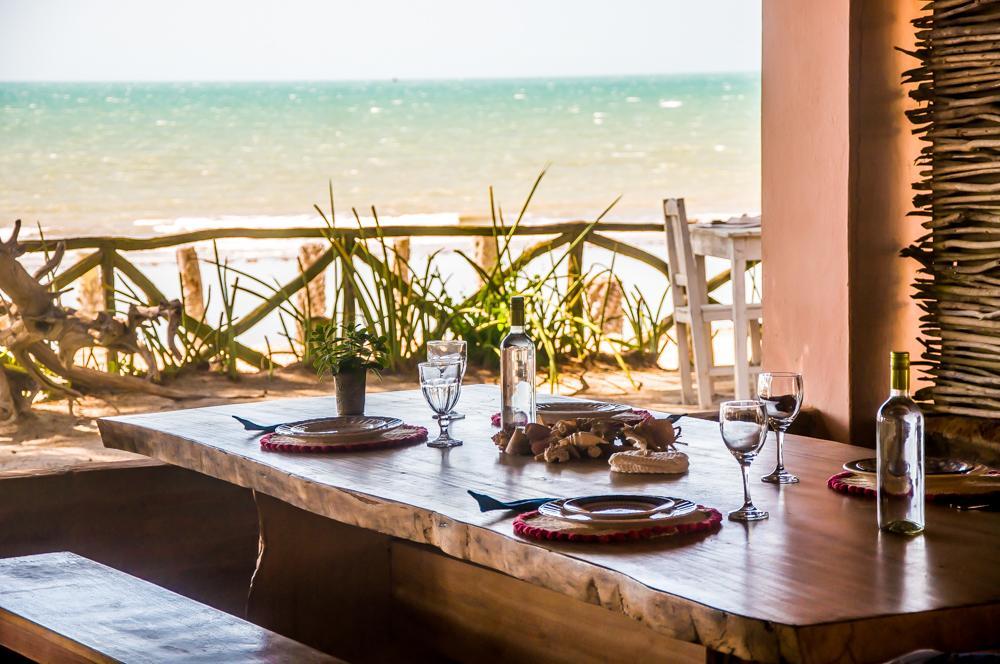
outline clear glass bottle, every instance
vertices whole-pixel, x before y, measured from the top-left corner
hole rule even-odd
[[[517,296],[511,298],[511,328],[501,343],[501,428],[510,435],[517,427],[522,427],[536,420],[535,367],[535,345],[524,330],[525,314],[523,297]]]
[[[924,418],[918,406],[909,396],[910,359],[908,352],[891,352],[890,357],[891,390],[889,398],[879,409],[877,417],[877,438],[878,524],[882,530],[910,535],[921,533],[925,526]]]

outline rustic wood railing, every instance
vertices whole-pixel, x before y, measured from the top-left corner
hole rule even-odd
[[[95,268],[99,268],[104,308],[109,313],[115,312],[116,272],[125,277],[153,304],[165,302],[167,297],[140,268],[123,254],[182,246],[200,242],[229,239],[340,239],[347,248],[356,242],[381,238],[392,240],[415,237],[466,238],[492,238],[497,231],[492,225],[461,224],[452,226],[395,226],[340,228],[315,227],[274,229],[242,228],[209,229],[147,238],[123,237],[81,237],[61,239],[26,240],[21,243],[27,252],[51,251],[59,241],[69,250],[92,250],[53,278],[53,289],[64,289]],[[662,223],[617,223],[603,222],[595,226],[587,222],[575,221],[558,223],[519,226],[516,236],[549,236],[544,240],[528,246],[513,262],[521,265],[569,244],[585,233],[584,239],[573,248],[567,264],[568,281],[572,283],[583,278],[584,245],[589,244],[641,262],[668,276],[670,268],[664,259],[644,249],[612,238],[608,233],[663,233]],[[326,270],[335,261],[344,261],[345,257],[331,245],[298,275],[238,319],[226,333],[234,338],[244,334]],[[184,312],[180,324],[186,332],[205,342],[221,332]],[[266,367],[268,358],[260,352],[236,341],[233,348],[238,358],[256,367]],[[710,278],[708,285],[710,292],[730,280],[729,269]],[[354,298],[348,284],[344,282],[344,308],[353,311]]]

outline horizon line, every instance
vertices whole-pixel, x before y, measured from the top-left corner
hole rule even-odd
[[[650,78],[679,76],[760,74],[762,70],[758,69],[686,71],[651,73],[577,74],[468,77],[464,76],[450,77],[412,77],[338,78],[237,78],[227,79],[217,78],[195,79],[169,78],[153,78],[145,79],[123,78],[90,79],[0,78],[0,84],[17,83],[81,84],[106,83],[183,83],[188,84],[205,83],[214,84],[227,83],[266,84],[285,83],[362,83],[371,82],[394,83],[450,82],[521,81],[542,81],[552,79],[599,79],[622,78]]]

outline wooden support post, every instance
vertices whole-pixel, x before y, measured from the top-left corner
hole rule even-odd
[[[342,306],[342,325],[345,329],[354,327],[355,321],[355,294],[353,282],[347,275],[353,272],[353,264],[354,242],[353,238],[347,237],[344,241],[344,245],[347,255],[351,258],[345,259],[341,258],[340,261],[343,299]]]
[[[487,236],[474,238],[474,255],[477,264],[488,274],[492,272],[498,262],[497,242],[493,236]],[[482,286],[482,278],[477,275],[476,276]]]
[[[101,277],[101,288],[104,299],[104,310],[109,316],[113,317],[116,311],[115,296],[116,287],[114,265],[117,252],[111,248],[102,248],[101,255],[100,271]],[[107,369],[108,373],[118,374],[119,370],[118,354],[111,350],[107,350]]]
[[[77,291],[79,310],[91,316],[96,317],[98,313],[104,310],[104,295],[102,291],[102,285],[101,272],[99,268],[95,268],[88,271],[80,278]]]
[[[600,324],[603,316],[602,333],[607,334],[621,334],[623,330],[623,322],[624,318],[622,305],[623,295],[619,281],[610,277],[602,277],[591,284],[586,293],[588,316],[593,323]]]
[[[326,277],[324,271],[310,281],[298,292],[296,297],[298,310],[310,321],[310,325],[318,321],[326,320]],[[325,244],[312,242],[303,244],[300,248],[298,258],[300,273],[304,272],[311,266],[316,263],[328,248]],[[297,324],[298,338],[300,343],[304,344],[309,333],[300,320]]]
[[[184,301],[185,313],[192,318],[199,321],[203,320],[206,312],[205,308],[204,293],[199,261],[195,246],[179,247],[176,252],[176,258],[181,281],[181,285]]]
[[[410,277],[409,263],[411,255],[411,239],[408,237],[404,238],[399,238],[393,241],[392,245],[394,257],[393,260],[393,270],[400,278],[404,283],[408,281]]]
[[[583,262],[584,242],[580,241],[569,253],[567,267],[567,288],[569,292],[577,291],[576,295],[570,300],[570,310],[573,316],[582,319],[584,312],[584,302],[586,295],[583,289],[582,277],[583,273]],[[584,328],[582,322],[577,324],[578,334],[582,335]]]

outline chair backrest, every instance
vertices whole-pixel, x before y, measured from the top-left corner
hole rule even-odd
[[[688,306],[694,309],[705,305],[708,301],[707,289],[704,272],[694,254],[691,245],[690,232],[683,198],[668,198],[663,201],[666,241],[672,295],[674,306]]]

